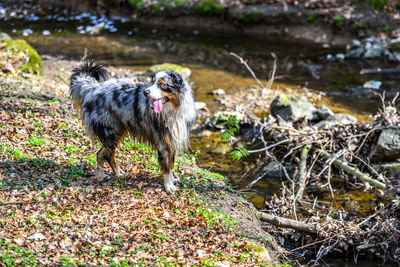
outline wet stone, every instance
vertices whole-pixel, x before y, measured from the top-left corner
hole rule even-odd
[[[331,109],[330,109],[324,105],[320,106],[316,111],[316,112],[318,115],[320,119],[324,120],[331,116],[334,116],[334,114]]]
[[[373,160],[378,161],[386,161],[397,160],[400,156],[400,126],[388,126],[383,128],[380,134],[376,144],[376,148],[375,152],[373,156]]]

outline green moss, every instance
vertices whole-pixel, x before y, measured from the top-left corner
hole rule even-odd
[[[225,4],[220,4],[216,3],[216,0],[200,0],[196,5],[194,9],[200,13],[202,13],[212,15],[221,14],[223,10],[227,7]]]
[[[165,1],[161,1],[159,2],[158,2],[153,6],[154,10],[158,11],[162,9],[166,9],[168,10],[172,8],[173,6],[174,5],[170,2]]]
[[[344,18],[341,16],[334,16],[333,19],[333,25],[339,28],[341,28],[342,27],[344,22]]]
[[[310,13],[312,14],[308,15],[307,20],[308,22],[312,23],[316,21],[320,15],[319,13]]]
[[[387,3],[387,0],[359,0],[359,2],[362,2],[374,8],[375,9],[383,9]]]
[[[42,61],[36,50],[33,49],[25,40],[19,39],[17,40],[6,40],[4,41],[8,44],[4,47],[5,50],[10,52],[14,55],[18,55],[21,52],[26,53],[29,59],[29,61],[25,64],[20,66],[19,68],[22,72],[26,72],[40,74],[43,72],[43,66]]]
[[[181,74],[185,79],[188,79],[189,78],[191,74],[191,70],[189,68],[181,66],[176,64],[168,63],[162,63],[164,64],[159,64],[151,66],[147,71],[151,73],[155,73],[161,71],[174,71]]]
[[[141,10],[144,8],[143,1],[144,0],[128,0],[129,3],[134,9]]]

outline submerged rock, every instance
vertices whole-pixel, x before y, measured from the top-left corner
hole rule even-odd
[[[400,155],[400,126],[388,126],[383,128],[380,134],[376,144],[376,148],[373,157],[374,160],[387,161],[395,160],[399,159]]]
[[[353,59],[357,59],[361,58],[364,54],[365,50],[363,47],[358,47],[358,48],[351,50],[346,54],[346,58]]]
[[[381,57],[384,53],[385,49],[380,45],[377,44],[373,45],[372,44],[371,48],[367,49],[364,55],[365,58],[367,59],[371,59]]]
[[[221,129],[226,128],[225,122],[227,122],[230,118],[234,118],[238,123],[241,123],[244,119],[244,114],[240,112],[234,111],[220,111],[210,119],[207,123],[208,126],[214,128]]]
[[[6,44],[3,49],[10,52],[15,55],[17,56],[21,53],[25,53],[28,57],[29,59],[27,63],[20,66],[19,65],[19,69],[23,72],[35,73],[38,74],[42,73],[43,69],[43,66],[42,61],[39,55],[36,50],[31,47],[25,40],[19,39],[17,40],[6,40],[4,41]]]
[[[159,64],[151,66],[147,71],[147,72],[154,73],[161,71],[174,71],[182,75],[185,79],[189,79],[189,78],[191,74],[191,70],[188,68],[180,65],[169,63],[162,63],[164,64]]]
[[[271,106],[271,111],[274,116],[280,116],[283,120],[288,121],[290,120],[297,121],[304,118],[308,120],[317,120],[318,116],[316,113],[316,109],[313,104],[306,100],[290,95],[280,94],[272,101]]]

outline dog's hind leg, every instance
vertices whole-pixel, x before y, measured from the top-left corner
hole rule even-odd
[[[117,165],[115,161],[115,149],[114,147],[112,151],[106,159],[108,162],[112,170],[114,175],[118,177],[121,177],[125,175],[126,174],[122,171],[120,169]]]
[[[95,170],[95,178],[100,181],[102,181],[104,177],[104,161],[108,152],[106,148],[103,146],[97,153],[97,167]]]

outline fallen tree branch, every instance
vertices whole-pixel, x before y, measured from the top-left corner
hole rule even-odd
[[[365,183],[368,183],[373,186],[379,189],[384,190],[386,189],[386,184],[372,178],[367,174],[360,171],[357,168],[351,167],[347,161],[338,159],[333,159],[333,164],[347,173],[352,175],[359,179],[360,180]],[[316,150],[322,157],[327,158],[327,159],[332,157],[333,156],[324,150],[320,149],[316,149]]]
[[[299,171],[299,182],[298,180],[299,188],[295,199],[302,199],[305,187],[307,175],[308,174],[306,170],[307,166],[307,160],[308,154],[311,148],[311,145],[308,145],[304,146],[300,154],[300,159],[301,159]]]
[[[318,224],[309,224],[291,219],[280,217],[262,212],[259,212],[260,217],[261,221],[267,222],[278,227],[287,228],[288,228],[308,233],[313,234],[317,234],[323,237],[327,237],[326,233],[322,231],[320,225]]]

